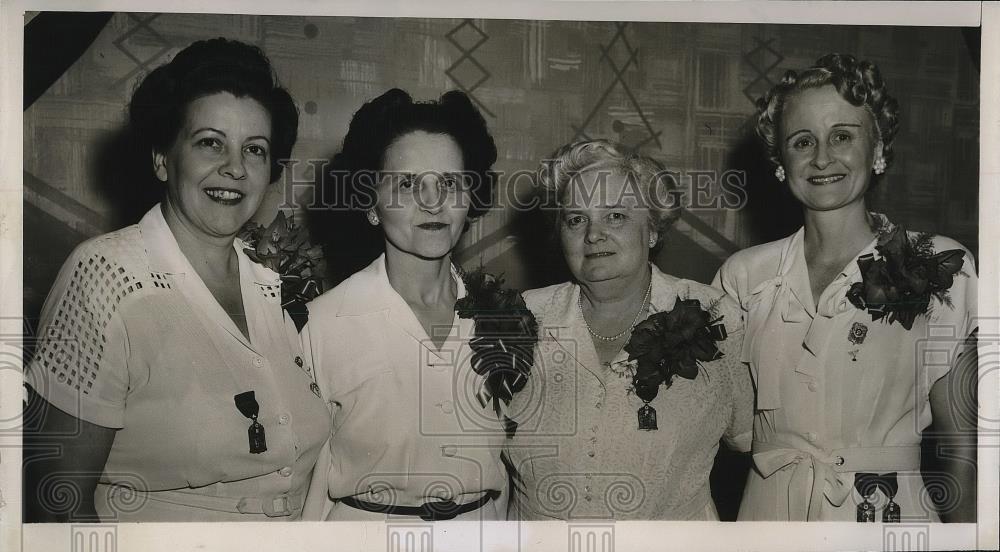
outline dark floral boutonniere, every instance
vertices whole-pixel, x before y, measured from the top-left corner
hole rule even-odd
[[[466,289],[466,296],[456,302],[455,308],[459,318],[474,319],[474,337],[469,341],[473,354],[471,363],[473,370],[484,378],[481,388],[477,392],[476,396],[483,408],[491,404],[498,417],[502,418],[508,435],[512,435],[517,425],[501,413],[500,403],[509,404],[514,394],[522,389],[526,383],[533,365],[534,348],[537,341],[537,322],[518,290],[502,288],[503,280],[488,273],[481,268],[462,276]]]
[[[648,403],[657,396],[660,385],[669,388],[675,375],[693,380],[699,372],[698,362],[709,362],[722,357],[716,342],[727,339],[726,329],[720,322],[722,317],[712,318],[713,305],[707,310],[703,309],[699,300],[678,298],[673,309],[653,314],[636,326],[624,349],[628,354],[628,360],[636,363],[631,389],[645,404],[639,411],[639,429],[647,430],[656,429],[655,411]]]
[[[266,267],[279,274],[281,281],[281,306],[288,312],[299,331],[304,325],[307,318],[306,303],[322,293],[324,270],[322,247],[310,245],[307,230],[295,224],[280,211],[267,228],[252,221],[245,224],[237,236],[249,246],[243,250],[250,259]]]
[[[928,314],[932,296],[945,304],[951,306],[948,290],[952,287],[955,274],[961,271],[964,261],[964,250],[956,249],[935,253],[931,234],[921,233],[911,239],[901,226],[896,226],[880,235],[876,249],[880,257],[876,259],[874,253],[860,256],[857,262],[863,281],[854,283],[847,292],[847,297],[854,306],[871,314],[873,322],[884,319],[888,323],[899,322],[906,330],[910,330],[917,316]]]

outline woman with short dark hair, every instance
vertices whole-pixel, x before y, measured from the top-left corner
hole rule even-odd
[[[249,259],[237,234],[260,206],[268,186],[278,178],[296,140],[298,113],[289,93],[278,84],[266,56],[254,46],[220,38],[194,43],[146,76],[133,94],[128,121],[149,152],[152,171],[165,186],[165,197],[138,224],[83,242],[65,263],[43,309],[39,345],[25,373],[31,396],[28,411],[40,415],[38,430],[25,432],[27,520],[178,521],[278,521],[298,518],[311,471],[329,429],[329,414],[304,361],[294,325],[281,309],[279,274]],[[62,447],[59,455],[32,454],[47,447]]]
[[[770,153],[777,178],[803,206],[805,226],[790,237],[735,253],[721,268],[714,282],[740,303],[747,319],[742,359],[750,364],[757,393],[753,446],[754,469],[750,473],[739,516],[740,520],[938,521],[921,474],[921,433],[933,420],[938,428],[960,429],[962,405],[951,399],[963,396],[960,387],[975,379],[975,350],[964,345],[975,329],[977,279],[973,257],[960,244],[946,237],[909,232],[868,209],[866,194],[890,165],[899,120],[898,107],[874,63],[832,53],[801,72],[791,71],[757,103],[757,133]],[[950,508],[941,514],[948,520],[975,520],[975,443],[965,443],[944,465]],[[956,443],[975,433],[975,426],[955,432]]]
[[[394,89],[365,104],[354,116],[337,161],[360,202],[353,207],[364,210],[368,225],[381,231],[383,255],[309,305],[310,321],[302,333],[321,388],[333,406],[334,428],[328,447],[323,450],[311,485],[305,516],[309,519],[344,520],[425,519],[496,520],[505,518],[507,477],[499,456],[505,436],[500,407],[496,410],[474,400],[486,382],[475,369],[470,343],[482,328],[472,319],[457,315],[475,290],[453,264],[452,253],[470,219],[485,212],[493,192],[490,169],[498,153],[482,117],[465,94],[453,90],[434,102],[415,102],[405,91]]]

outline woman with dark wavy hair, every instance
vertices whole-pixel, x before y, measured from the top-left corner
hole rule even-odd
[[[970,381],[975,381],[976,354],[966,341],[975,331],[977,277],[972,255],[958,243],[946,237],[908,232],[867,207],[866,194],[890,166],[899,120],[898,107],[874,64],[847,55],[829,54],[804,71],[789,73],[757,103],[757,132],[767,149],[778,179],[803,206],[805,225],[792,236],[735,253],[721,268],[714,282],[742,305],[747,323],[741,359],[750,364],[757,394],[752,451],[755,468],[750,473],[739,516],[740,520],[938,521],[930,493],[943,495],[947,502],[940,515],[948,520],[975,520],[975,442],[945,461],[944,472],[924,485],[920,457],[922,433],[933,421],[936,429],[953,432],[957,442],[975,435],[975,427],[963,429],[958,398]]]
[[[309,304],[310,320],[302,336],[313,363],[321,390],[333,407],[334,428],[328,447],[322,452],[307,500],[305,518],[332,520],[384,520],[388,518],[495,520],[505,518],[507,476],[499,457],[506,434],[496,414],[471,400],[481,383],[471,364],[470,339],[476,330],[471,319],[457,317],[456,306],[469,291],[451,256],[470,219],[485,213],[492,193],[492,177],[489,171],[498,154],[482,117],[466,95],[454,90],[431,102],[415,102],[404,90],[392,89],[361,107],[355,114],[336,163],[351,190],[352,207],[365,213],[366,223],[381,232],[383,253],[366,267]]]
[[[279,275],[249,258],[236,234],[259,208],[269,185],[277,180],[297,138],[298,112],[289,94],[277,81],[268,59],[254,46],[221,38],[193,43],[145,77],[132,96],[128,120],[149,156],[151,171],[165,188],[164,198],[135,225],[83,242],[64,265],[43,309],[38,348],[26,371],[30,401],[27,410],[39,424],[25,435],[26,520],[32,521],[69,520],[136,521],[280,521],[299,517],[310,473],[329,430],[329,414],[304,361],[295,328],[278,301]],[[57,456],[44,453],[51,447],[62,451]]]

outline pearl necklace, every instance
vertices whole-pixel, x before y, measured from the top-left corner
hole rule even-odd
[[[593,330],[586,318],[583,311],[582,300],[582,289],[578,298],[578,306],[581,316],[590,335],[602,341],[609,342],[617,341],[623,337],[637,325],[642,314],[646,309],[646,304],[650,297],[652,282],[652,274],[644,298],[636,315],[632,323],[624,330],[618,334],[610,337],[602,335]]]

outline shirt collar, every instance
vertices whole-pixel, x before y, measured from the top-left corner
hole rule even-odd
[[[348,287],[344,291],[344,301],[337,316],[353,316],[367,314],[387,310],[405,303],[388,280],[385,257],[384,253],[373,262],[350,278],[345,283]],[[450,268],[452,278],[457,282],[457,299],[465,298],[466,292],[465,285],[460,273],[453,263]]]
[[[179,277],[195,270],[180,248],[162,213],[162,204],[158,203],[144,215],[138,224],[139,229],[148,258],[151,271],[172,274]],[[243,250],[248,245],[238,238],[233,241],[233,246],[239,257],[241,270],[249,268],[249,279],[259,284],[275,285],[280,283],[279,275],[263,265],[250,260]]]

